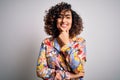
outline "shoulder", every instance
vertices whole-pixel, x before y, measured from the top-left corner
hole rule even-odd
[[[75,41],[78,42],[80,42],[83,43],[87,41],[82,37],[76,37]]]
[[[49,38],[45,38],[42,43],[46,45],[51,45],[54,39],[53,37],[47,37]]]

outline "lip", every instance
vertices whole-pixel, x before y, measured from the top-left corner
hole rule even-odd
[[[62,24],[61,27],[66,28],[67,26],[67,24]]]

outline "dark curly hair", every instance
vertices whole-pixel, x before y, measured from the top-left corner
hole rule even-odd
[[[68,10],[66,11],[70,10],[72,14],[72,25],[70,30],[69,31],[70,38],[76,37],[75,36],[80,34],[81,32],[82,30],[83,32],[83,25],[81,17],[73,10],[71,9],[71,5],[67,3],[63,2],[57,4],[56,5],[51,7],[47,12],[46,10],[46,14],[44,18],[45,26],[44,25],[45,31],[48,35],[50,35],[55,38],[59,36],[60,33],[56,25],[57,25],[57,19],[62,10]]]

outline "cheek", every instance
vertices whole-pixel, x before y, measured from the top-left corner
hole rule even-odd
[[[72,20],[70,20],[70,24],[72,25]]]
[[[72,21],[70,21],[69,23],[70,25],[70,29],[72,25]]]
[[[57,28],[59,28],[60,24],[60,20],[57,20]]]

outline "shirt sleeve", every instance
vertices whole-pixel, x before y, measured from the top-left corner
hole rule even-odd
[[[62,47],[61,50],[66,57],[66,61],[67,63],[73,71],[73,72],[78,73],[81,71],[82,72],[84,72],[84,64],[86,61],[86,43],[85,45],[86,41],[83,39],[78,39],[74,44],[70,44],[70,43]]]
[[[46,46],[44,42],[41,44],[41,46],[39,56],[37,62],[37,68],[36,69],[39,73],[39,77],[43,78],[44,79],[50,79],[50,78],[54,79],[56,73],[60,73],[60,74],[63,80],[64,79],[69,79],[69,73],[63,70],[57,70],[49,68],[47,64],[46,53]]]
[[[38,58],[37,63],[37,68],[36,68],[38,72],[39,70],[39,73],[40,77],[46,79],[46,78],[50,78],[50,76],[56,71],[53,69],[48,68],[46,59],[45,52],[46,52],[45,49],[46,48],[44,43],[42,43],[41,46]]]

